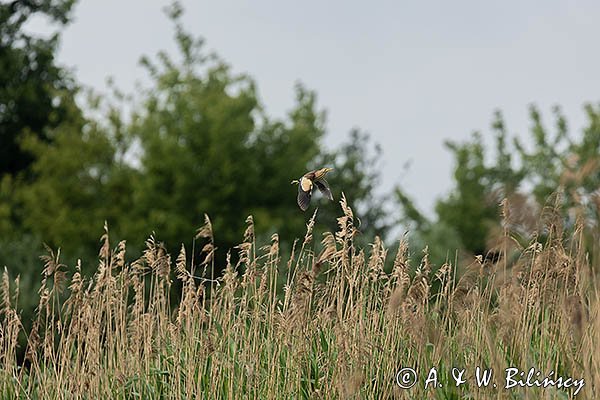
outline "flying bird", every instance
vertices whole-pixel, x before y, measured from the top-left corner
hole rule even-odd
[[[316,186],[322,194],[330,200],[334,200],[331,191],[327,182],[324,178],[327,173],[334,169],[325,167],[305,173],[299,180],[294,180],[290,183],[298,185],[298,191],[297,202],[300,208],[304,211],[308,208],[314,187]]]

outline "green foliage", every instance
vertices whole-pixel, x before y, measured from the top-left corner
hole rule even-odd
[[[31,294],[36,293],[40,286],[40,281],[42,265],[39,256],[44,253],[44,249],[39,238],[30,234],[21,234],[19,235],[3,236],[0,240],[0,265],[9,269],[11,278],[19,277],[21,293],[28,294],[20,297],[18,305],[20,311],[22,311],[22,320],[25,327],[30,327],[31,323],[31,317],[38,301]]]
[[[261,124],[252,141],[254,158],[258,165],[258,174],[260,182],[256,195],[256,203],[249,209],[255,217],[258,233],[270,234],[277,231],[288,242],[301,235],[308,217],[299,210],[296,205],[297,187],[290,184],[291,180],[299,177],[314,166],[314,160],[323,152],[320,145],[321,139],[325,133],[325,113],[318,109],[316,94],[297,83],[295,90],[296,105],[289,111],[286,121],[272,120],[263,115]]]
[[[406,233],[410,239],[409,242],[410,254],[417,258],[421,256],[421,250],[428,246],[427,253],[433,264],[439,266],[446,262],[454,262],[456,257],[456,251],[462,248],[462,244],[458,235],[454,227],[449,225],[445,222],[440,221],[432,222],[418,210],[411,198],[398,187],[397,187],[394,194],[398,203],[403,211],[403,215],[399,222],[408,229]]]
[[[493,247],[494,235],[499,230],[502,211],[500,205],[503,199],[508,199],[507,207],[511,214],[520,214],[519,218],[537,219],[539,215],[522,215],[541,211],[550,195],[556,192],[563,193],[559,200],[567,226],[574,227],[576,218],[584,218],[589,244],[598,238],[598,211],[600,204],[600,195],[597,190],[600,185],[600,109],[588,103],[585,107],[588,123],[580,136],[570,134],[564,117],[558,107],[554,108],[555,129],[553,133],[544,126],[540,113],[534,105],[530,109],[531,127],[529,140],[523,141],[517,138],[509,143],[503,118],[500,112],[496,112],[492,124],[494,149],[488,152],[482,136],[475,132],[470,141],[462,143],[447,142],[447,146],[455,158],[454,186],[448,195],[437,202],[435,222],[430,221],[421,214],[404,192],[397,188],[396,197],[404,212],[404,222],[415,229],[419,237],[431,237],[432,230],[439,226],[453,229],[459,240],[459,248],[474,254],[485,254]],[[439,247],[449,244],[438,242]]]
[[[369,139],[357,131],[350,134],[350,142],[333,152],[327,153],[321,149],[321,140],[325,132],[325,113],[318,109],[316,94],[297,83],[295,89],[296,103],[285,120],[275,120],[268,117],[259,103],[254,81],[249,76],[233,74],[228,66],[215,55],[208,56],[203,53],[203,42],[185,33],[178,20],[180,14],[176,9],[170,13],[175,16],[176,38],[182,57],[179,63],[164,53],[159,53],[157,63],[145,58],[141,61],[149,71],[154,83],[151,89],[143,93],[142,106],[137,109],[128,128],[132,139],[141,148],[140,169],[132,187],[135,207],[128,216],[128,237],[143,237],[153,231],[173,249],[192,238],[205,213],[211,217],[214,230],[220,234],[215,238],[222,254],[238,242],[244,227],[240,223],[249,215],[254,215],[257,236],[265,238],[278,231],[285,244],[301,236],[309,215],[301,212],[296,205],[297,188],[289,182],[313,168],[332,165],[337,169],[331,174],[332,188],[338,200],[342,189],[364,212],[360,217],[368,230],[383,233],[383,210],[374,192],[379,174],[375,167],[380,154],[379,148],[372,158],[368,158]],[[334,227],[338,206],[337,202],[326,205],[319,215],[325,226]]]
[[[59,237],[47,236],[46,226],[58,227],[57,221],[48,221],[57,210],[45,215],[42,210],[48,210],[46,194],[40,189],[36,200],[26,205],[25,191],[33,190],[27,185],[36,184],[41,176],[55,174],[53,170],[31,169],[37,156],[24,146],[24,142],[38,142],[40,150],[44,146],[55,146],[55,136],[62,124],[79,116],[80,112],[74,101],[76,87],[67,70],[57,64],[55,58],[59,37],[58,33],[45,37],[33,35],[24,30],[24,25],[33,17],[43,17],[60,28],[69,22],[73,0],[49,0],[29,1],[18,0],[0,3],[0,208],[0,267],[8,266],[14,275],[20,275],[21,290],[29,294],[37,291],[40,266],[39,256],[42,251],[41,240],[65,239],[66,235]],[[24,296],[20,302],[23,312],[25,325],[29,325],[29,317],[34,305],[30,296]],[[80,187],[76,185],[68,189],[65,195]],[[70,236],[66,243],[78,242]],[[55,180],[59,181],[65,178],[56,176]],[[59,212],[65,214],[69,209],[64,209]],[[35,220],[34,214],[40,217],[40,221]],[[72,226],[78,221],[69,221]]]
[[[472,142],[460,145],[453,143],[448,143],[449,149],[454,153],[456,162],[454,177],[456,185],[446,200],[437,201],[436,211],[440,218],[455,229],[461,239],[463,246],[477,254],[482,254],[485,249],[486,232],[497,217],[496,205],[491,202],[489,196],[489,171],[484,164],[483,146],[479,135],[475,134]]]
[[[59,126],[68,113],[73,83],[67,73],[55,63],[55,54],[58,42],[58,34],[54,34],[50,38],[36,37],[25,32],[22,25],[34,15],[47,16],[51,21],[63,25],[68,22],[74,0],[45,0],[36,2],[26,1],[15,1],[0,4],[0,83],[0,143],[0,176],[7,174],[15,175],[24,170],[33,162],[33,158],[21,149],[19,142],[25,132],[31,132],[42,140],[51,141],[46,128]]]
[[[36,161],[31,168],[37,179],[22,187],[20,193],[24,212],[23,225],[26,230],[35,233],[51,246],[61,246],[67,255],[91,255],[98,246],[94,237],[101,231],[104,220],[116,226],[126,211],[128,196],[127,189],[121,180],[122,174],[126,173],[127,167],[115,163],[115,147],[106,133],[93,123],[82,119],[63,124],[54,133],[54,139],[52,143],[45,142],[32,135],[27,137],[22,146],[35,155]]]
[[[285,223],[291,233],[303,227],[302,216],[294,210],[295,193],[290,184],[291,178],[302,173],[309,161],[319,154],[319,141],[323,134],[322,115],[315,109],[316,95],[300,86],[296,88],[296,105],[285,122],[269,120],[259,106],[254,82],[247,76],[232,74],[229,67],[215,56],[207,57],[202,52],[202,42],[186,34],[176,20],[177,41],[184,61],[179,65],[164,53],[159,54],[158,66],[147,58],[142,60],[156,84],[144,94],[143,106],[135,112],[129,131],[141,149],[139,177],[133,184],[135,207],[129,233],[144,236],[155,230],[159,238],[174,247],[192,238],[205,213],[211,216],[214,229],[220,233],[216,243],[225,250],[237,243],[244,226],[239,224],[250,214],[254,214],[262,232]]]
[[[14,181],[11,175],[6,174],[0,177],[0,237],[5,237],[13,233],[14,225],[12,208],[14,203],[13,199],[14,193]]]
[[[554,137],[550,137],[548,129],[544,127],[539,111],[533,105],[530,109],[530,117],[532,122],[531,133],[531,137],[533,144],[533,149],[528,151],[521,141],[515,138],[515,147],[522,160],[524,167],[529,171],[528,180],[534,185],[533,194],[539,202],[543,202],[557,188],[569,151],[565,148],[564,143],[570,141],[567,135],[566,123],[558,108],[555,108],[556,130]]]
[[[332,231],[337,227],[336,217],[340,211],[338,202],[343,192],[349,204],[355,211],[359,226],[360,233],[366,237],[377,235],[384,238],[390,227],[390,222],[387,218],[385,207],[387,200],[387,196],[383,195],[379,185],[381,180],[380,167],[382,156],[382,148],[376,143],[372,143],[370,136],[354,128],[350,133],[347,141],[334,150],[323,155],[318,161],[318,165],[331,166],[335,169],[327,175],[328,181],[333,182],[331,189],[334,196],[334,203],[319,203],[319,221],[322,228]],[[362,241],[358,239],[359,243],[366,245]]]
[[[66,70],[56,64],[55,57],[59,37],[57,33],[48,38],[31,35],[22,28],[32,16],[43,16],[61,27],[68,22],[73,1],[54,1],[47,0],[34,2],[26,1],[15,1],[0,4],[0,90],[0,174],[0,265],[11,265],[21,273],[35,268],[37,254],[23,254],[20,250],[27,247],[41,249],[41,245],[31,246],[41,229],[27,230],[24,226],[24,219],[31,216],[24,207],[21,189],[39,177],[30,167],[37,157],[22,145],[27,139],[48,145],[53,144],[55,129],[65,121],[78,115],[79,111],[74,103],[75,86]],[[38,204],[44,205],[46,199],[41,197]]]
[[[316,94],[298,83],[295,88],[296,103],[283,120],[269,118],[259,101],[254,81],[249,76],[236,74],[218,56],[204,52],[203,41],[186,32],[179,21],[183,10],[176,4],[166,10],[175,27],[175,38],[179,51],[175,58],[161,51],[154,60],[144,56],[141,61],[151,77],[151,85],[130,103],[131,115],[125,118],[122,111],[126,98],[115,88],[112,98],[91,95],[86,106],[89,116],[84,116],[72,99],[76,90],[63,92],[64,98],[60,103],[64,116],[53,125],[45,126],[39,133],[29,129],[19,135],[19,150],[33,161],[26,170],[28,179],[7,174],[0,181],[0,231],[15,238],[26,232],[54,247],[61,247],[63,255],[70,263],[77,258],[88,259],[95,257],[98,245],[96,239],[105,221],[120,238],[135,239],[128,244],[133,257],[144,245],[140,239],[153,233],[172,250],[177,250],[182,242],[190,244],[206,213],[211,217],[220,262],[225,261],[224,253],[238,243],[244,228],[243,222],[249,214],[254,216],[257,238],[264,241],[278,230],[284,247],[302,235],[309,213],[302,213],[296,206],[297,189],[289,182],[323,163],[330,163],[340,170],[339,181],[333,184],[337,200],[343,189],[351,200],[364,208],[364,228],[382,233],[383,212],[373,193],[378,175],[375,164],[380,152],[367,159],[369,140],[357,132],[351,134],[349,143],[329,154],[322,149],[321,140],[325,133],[325,113],[318,107]],[[323,214],[328,227],[335,226],[336,200]],[[8,265],[13,264],[10,259],[1,259]]]

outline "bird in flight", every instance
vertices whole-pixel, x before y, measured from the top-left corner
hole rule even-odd
[[[298,185],[298,191],[297,202],[300,208],[304,211],[308,208],[314,187],[316,186],[322,194],[330,200],[334,200],[331,191],[327,182],[324,178],[327,173],[334,169],[325,167],[305,173],[299,180],[294,180],[290,183]]]

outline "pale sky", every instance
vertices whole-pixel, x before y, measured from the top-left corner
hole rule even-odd
[[[261,100],[270,116],[281,117],[294,105],[293,85],[297,80],[317,92],[320,106],[328,111],[326,146],[331,147],[345,140],[351,128],[356,127],[368,132],[383,148],[383,191],[399,183],[416,200],[419,207],[430,215],[436,198],[448,192],[451,182],[452,157],[443,144],[445,139],[466,140],[475,129],[489,135],[493,110],[502,109],[510,134],[524,135],[529,127],[528,104],[538,104],[551,127],[551,106],[560,104],[573,132],[578,134],[584,121],[583,103],[600,101],[600,2],[592,0],[563,0],[486,2],[482,1],[388,1],[372,2],[340,1],[189,1],[182,2],[185,9],[184,24],[189,31],[206,39],[206,49],[215,51],[239,73],[247,73],[256,80]],[[133,92],[135,81],[147,82],[145,71],[137,64],[141,55],[153,55],[164,49],[176,55],[172,26],[162,11],[169,1],[125,0],[83,0],[76,6],[73,23],[64,31],[58,60],[73,69],[79,82],[104,91],[107,76],[113,76],[117,86],[127,92]],[[34,21],[30,29],[44,30],[44,22]],[[403,164],[411,161],[409,172],[403,171]]]

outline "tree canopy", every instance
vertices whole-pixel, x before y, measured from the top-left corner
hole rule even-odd
[[[600,199],[600,105],[586,104],[587,123],[580,134],[570,132],[565,119],[559,107],[554,107],[554,129],[548,128],[544,123],[539,109],[532,105],[530,109],[531,128],[529,137],[524,140],[516,137],[511,141],[507,134],[504,119],[500,111],[496,111],[491,125],[492,133],[488,138],[487,145],[482,134],[474,133],[471,140],[461,143],[448,142],[447,147],[454,154],[455,163],[453,180],[454,186],[446,196],[438,199],[436,206],[436,216],[433,221],[424,217],[402,189],[396,189],[396,197],[403,210],[404,221],[413,227],[419,240],[447,245],[439,247],[446,249],[450,243],[454,243],[453,247],[475,255],[484,255],[493,250],[502,224],[513,233],[527,240],[539,227],[535,225],[552,195],[559,194],[553,201],[561,208],[565,227],[574,228],[577,218],[585,227],[589,245],[598,239]],[[432,241],[433,237],[440,238],[442,230],[447,232],[446,239]],[[444,254],[438,254],[438,261],[442,260]],[[506,198],[505,209],[501,206]],[[494,147],[488,149],[490,141]]]
[[[273,232],[278,232],[284,245],[302,236],[309,216],[296,207],[296,188],[289,182],[312,168],[327,164],[337,167],[335,191],[337,201],[343,189],[352,201],[363,205],[365,227],[383,234],[385,221],[381,203],[372,190],[379,175],[375,162],[379,153],[368,159],[369,137],[356,131],[349,135],[348,143],[332,151],[323,148],[322,141],[326,131],[325,112],[318,106],[316,93],[297,83],[294,89],[295,104],[284,119],[270,117],[260,102],[256,83],[249,75],[235,73],[218,55],[204,51],[204,41],[189,34],[180,23],[182,10],[176,3],[166,11],[173,22],[178,54],[159,53],[154,57],[143,56],[140,62],[150,76],[150,84],[132,96],[126,108],[117,104],[119,93],[111,98],[93,95],[80,113],[74,102],[62,104],[69,118],[43,128],[44,136],[26,133],[15,139],[20,152],[33,160],[25,171],[35,179],[21,181],[14,194],[6,197],[13,214],[18,210],[21,219],[15,228],[21,233],[29,233],[54,247],[61,247],[64,254],[88,258],[96,252],[97,240],[106,220],[114,235],[129,241],[129,249],[141,251],[145,238],[153,234],[175,252],[182,243],[189,246],[206,213],[211,218],[216,243],[221,256],[241,241],[246,216],[254,215],[256,234],[266,240]],[[337,202],[322,209],[324,225],[334,230]]]
[[[7,174],[14,176],[28,167],[34,158],[20,147],[19,141],[25,133],[29,132],[46,141],[51,141],[47,128],[56,127],[66,118],[71,106],[74,84],[67,71],[56,63],[55,57],[59,36],[58,32],[48,38],[31,35],[23,29],[24,24],[34,15],[43,15],[55,23],[62,25],[68,23],[74,0],[56,0],[30,1],[17,0],[0,4],[0,83],[0,143],[0,176]]]

